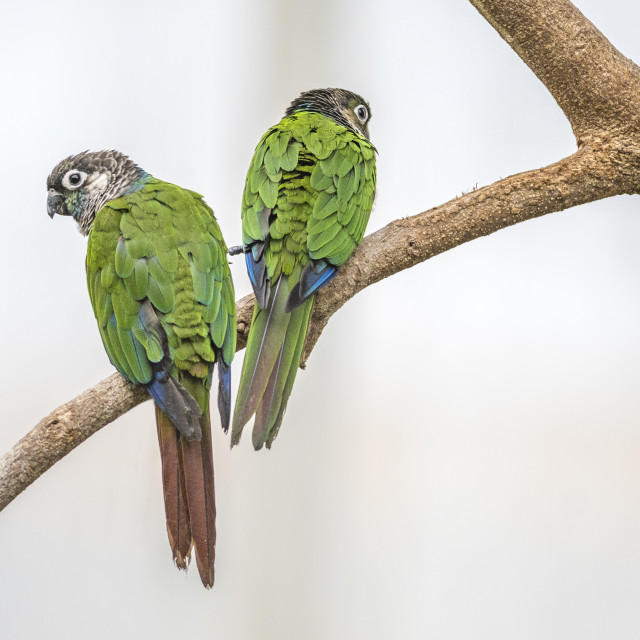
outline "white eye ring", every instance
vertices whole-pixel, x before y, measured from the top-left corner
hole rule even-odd
[[[83,172],[76,169],[72,169],[66,173],[62,180],[62,186],[69,190],[75,190],[81,187],[84,183],[87,177],[87,174]]]
[[[367,107],[362,104],[357,106],[354,110],[354,112],[359,121],[363,124],[367,121],[369,115]]]

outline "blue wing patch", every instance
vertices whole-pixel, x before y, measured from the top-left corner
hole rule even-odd
[[[322,259],[318,260],[309,260],[302,272],[300,280],[290,293],[286,304],[285,311],[290,312],[299,306],[306,300],[333,279],[338,271],[338,267],[334,266]]]
[[[265,242],[258,241],[245,248],[245,259],[248,273],[258,304],[261,308],[265,308],[268,302],[270,291],[270,284],[267,275],[266,266],[264,258],[264,252]]]

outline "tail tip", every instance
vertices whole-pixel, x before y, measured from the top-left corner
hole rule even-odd
[[[190,555],[188,554],[185,556],[178,552],[174,552],[173,556],[173,560],[176,567],[180,570],[187,571],[189,565],[190,559]]]
[[[241,437],[241,431],[239,432],[235,432],[235,430],[232,430],[232,433],[230,441],[230,449],[231,449],[235,448],[233,447],[239,444]]]
[[[214,573],[212,569],[210,572],[204,575],[200,573],[201,580],[204,587],[208,590],[212,589],[212,588],[214,584]]]
[[[266,441],[265,434],[261,432],[256,433],[255,428],[252,437],[252,442],[254,450],[258,451],[262,448]]]

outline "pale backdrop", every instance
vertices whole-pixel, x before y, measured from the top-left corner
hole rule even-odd
[[[215,588],[205,592],[195,569],[185,576],[173,568],[164,526],[158,453],[151,404],[145,404],[100,432],[41,478],[0,515],[0,638],[216,638],[221,640],[638,638],[640,634],[640,331],[639,199],[621,197],[537,219],[461,247],[364,291],[333,318],[294,389],[283,427],[272,451],[253,452],[248,437],[233,452],[217,427],[214,439],[219,519]],[[245,171],[257,140],[302,89],[343,86],[366,96],[373,106],[372,138],[379,150],[379,191],[369,230],[441,203],[475,186],[554,161],[575,149],[569,125],[542,85],[468,2],[350,1],[125,2],[5,2],[0,11],[0,182],[2,186],[0,452],[7,449],[49,411],[112,373],[89,306],[84,275],[85,242],[70,220],[47,218],[45,178],[61,157],[87,149],[118,148],[156,176],[202,192],[214,208],[229,244],[240,241],[239,207]],[[640,62],[640,4],[626,0],[579,0],[577,4],[624,54]],[[232,267],[239,297],[250,289],[240,258]],[[233,366],[236,386],[242,355]]]

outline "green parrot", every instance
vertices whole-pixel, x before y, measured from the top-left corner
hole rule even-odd
[[[266,132],[257,146],[248,171],[242,203],[243,246],[248,272],[256,298],[233,418],[232,445],[238,443],[244,426],[254,414],[253,445],[258,450],[265,444],[270,447],[279,430],[300,361],[316,292],[331,280],[362,240],[374,201],[376,180],[375,157],[376,150],[369,140],[368,125],[371,115],[370,107],[362,97],[342,89],[331,88],[306,91],[292,102],[281,121]]]
[[[218,365],[218,407],[223,429],[227,432],[230,420],[230,367],[236,344],[235,298],[223,237],[213,213],[199,194],[152,177],[126,156],[116,151],[84,152],[61,161],[47,179],[49,215],[72,216],[88,240],[86,271],[91,303],[109,359],[126,380],[145,386],[154,400],[161,457],[164,498],[168,534],[176,566],[186,570],[193,546],[200,576],[206,588],[213,586],[216,530],[213,462],[209,402],[214,364]]]

